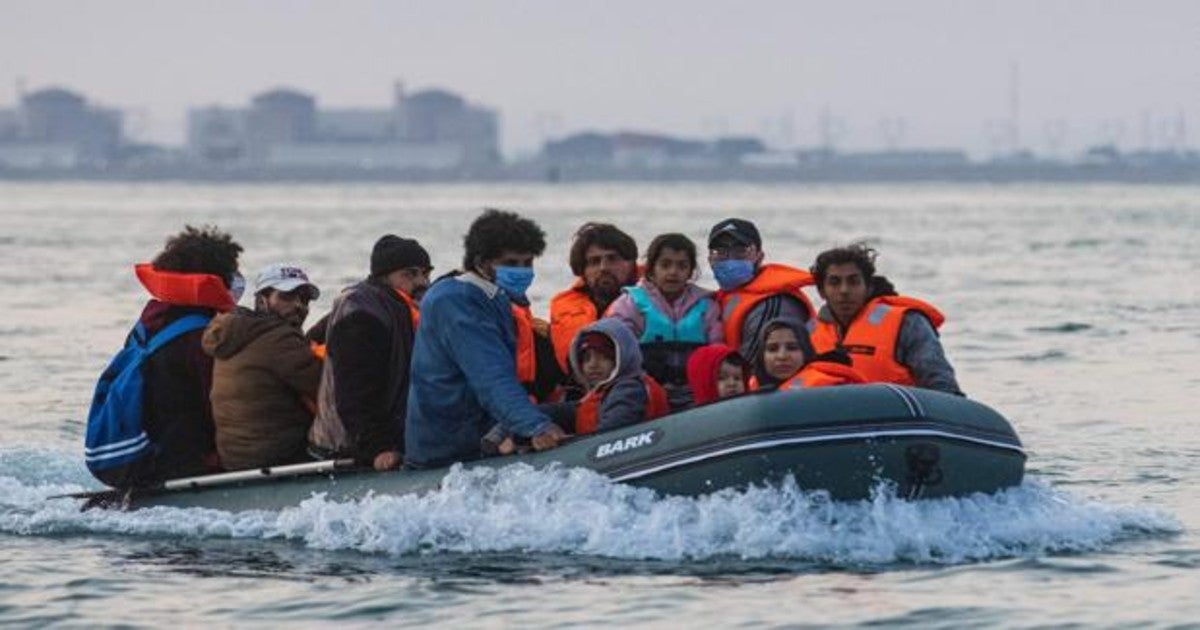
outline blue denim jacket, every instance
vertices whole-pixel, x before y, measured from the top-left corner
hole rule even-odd
[[[532,436],[549,428],[550,419],[532,404],[516,376],[516,334],[510,300],[497,286],[472,272],[440,280],[431,287],[421,301],[421,319],[414,344],[405,435],[405,465],[418,468],[438,467],[481,457],[480,441],[483,436],[495,423],[520,436]]]

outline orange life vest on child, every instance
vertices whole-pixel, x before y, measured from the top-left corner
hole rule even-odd
[[[851,384],[859,384],[867,382],[853,367],[830,361],[812,361],[801,369],[797,374],[785,381],[779,387],[780,391],[796,388],[821,387]]]
[[[840,331],[836,322],[816,318],[810,337],[816,353],[824,353],[841,347],[851,356],[856,371],[868,382],[883,382],[914,386],[915,381],[909,369],[896,360],[896,344],[904,316],[909,310],[916,310],[928,317],[936,331],[944,323],[945,317],[939,310],[924,301],[904,296],[883,296],[869,300],[855,317],[845,331]]]
[[[761,266],[757,275],[749,283],[729,291],[718,291],[716,297],[721,305],[725,339],[725,343],[734,348],[739,348],[742,340],[742,328],[746,316],[753,307],[763,300],[775,295],[786,295],[794,298],[803,304],[811,315],[815,312],[809,299],[801,288],[815,283],[810,272],[779,264],[766,264]]]
[[[597,309],[585,289],[585,284],[583,278],[577,278],[570,288],[555,295],[550,301],[550,335],[557,359],[563,372],[570,373],[569,356],[572,341],[579,330],[599,319]]]
[[[221,312],[231,311],[237,305],[224,281],[216,275],[158,270],[150,263],[135,264],[135,275],[152,297],[160,301],[179,306],[191,306],[211,308]]]
[[[602,387],[587,393],[580,401],[576,409],[575,420],[575,433],[579,435],[591,434],[596,432],[599,422],[599,412],[601,404],[608,391],[609,387]],[[651,377],[643,373],[642,378],[647,394],[647,401],[645,409],[645,421],[651,420],[667,414],[670,409],[667,394],[664,388]]]

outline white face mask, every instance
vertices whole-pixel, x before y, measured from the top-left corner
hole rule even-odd
[[[230,285],[229,292],[234,302],[239,302],[244,293],[246,285],[245,278],[238,272],[234,272]]]

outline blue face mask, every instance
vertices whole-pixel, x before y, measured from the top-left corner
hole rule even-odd
[[[495,271],[495,283],[509,295],[515,297],[523,298],[525,293],[532,283],[535,275],[532,267],[496,266]]]
[[[755,262],[750,260],[730,259],[716,262],[711,265],[716,280],[720,288],[724,290],[730,290],[745,284],[755,276]]]

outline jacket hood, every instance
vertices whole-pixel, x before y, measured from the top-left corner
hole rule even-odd
[[[729,356],[742,357],[732,348],[723,344],[711,344],[696,349],[689,358],[687,364],[687,373],[688,383],[692,391],[695,404],[701,405],[716,401],[718,397],[717,384],[720,366]],[[748,390],[749,372],[744,370],[743,381]]]
[[[579,342],[583,335],[594,332],[604,334],[612,340],[616,351],[616,369],[601,385],[608,384],[619,378],[639,375],[643,371],[642,364],[643,360],[639,345],[631,330],[617,318],[603,318],[585,327],[578,332],[572,341],[569,357],[572,373],[577,377],[581,374]]]
[[[272,329],[290,324],[276,315],[258,313],[240,306],[235,311],[216,315],[205,330],[201,342],[204,351],[217,359],[227,359],[237,354],[251,342]]]
[[[804,364],[813,359],[815,353],[808,330],[803,326],[798,325],[792,320],[785,318],[776,318],[767,321],[762,328],[762,334],[759,340],[760,355],[755,357],[753,365],[756,377],[761,385],[774,385],[781,382],[766,372],[764,358],[761,353],[765,353],[766,343],[769,332],[781,325],[785,326],[793,331],[800,343],[804,356]]]

